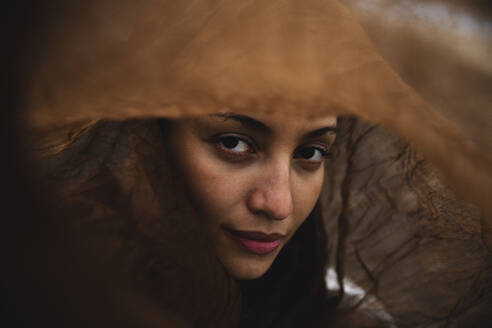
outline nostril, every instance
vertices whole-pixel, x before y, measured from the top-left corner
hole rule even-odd
[[[264,217],[268,219],[273,219],[272,215],[266,211],[260,210],[253,212],[256,216],[259,216]]]

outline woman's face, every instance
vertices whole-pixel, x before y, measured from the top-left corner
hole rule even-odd
[[[323,181],[325,160],[329,157],[336,130],[336,117],[318,119],[294,120],[264,115],[245,116],[237,113],[225,112],[193,119],[179,120],[171,124],[167,140],[176,165],[182,172],[187,191],[194,206],[202,216],[214,245],[217,256],[228,272],[236,279],[257,279],[266,272],[278,254],[312,210],[318,198]]]

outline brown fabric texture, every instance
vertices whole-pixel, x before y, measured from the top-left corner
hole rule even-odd
[[[440,180],[435,168],[418,153],[399,138],[376,125],[365,123],[358,120],[346,120],[342,126],[339,157],[328,169],[331,177],[321,197],[325,208],[330,209],[327,218],[327,233],[334,256],[340,258],[333,264],[339,266],[347,279],[345,297],[340,308],[357,309],[380,321],[389,323],[395,327],[486,327],[491,324],[492,284],[491,255],[481,240],[480,212],[477,207],[460,201],[451,189]],[[364,292],[354,293],[354,285],[362,288]]]
[[[482,154],[459,134],[458,130],[424,102],[394,74],[373,48],[362,30],[345,9],[335,1],[284,1],[246,1],[240,5],[227,1],[206,2],[194,1],[174,3],[165,1],[129,2],[90,2],[82,6],[57,3],[52,6],[64,15],[48,25],[39,38],[39,62],[34,65],[31,87],[28,93],[27,120],[39,128],[46,129],[83,120],[114,119],[163,116],[170,117],[214,112],[221,109],[259,111],[295,115],[317,116],[330,113],[349,113],[386,126],[415,144],[465,196],[479,205],[490,215],[492,211],[488,197],[492,184],[490,157]],[[485,220],[483,224],[486,243],[490,246],[491,225]]]
[[[207,114],[223,110],[290,116],[354,115],[371,124],[349,117],[342,120],[338,157],[327,168],[327,176],[321,197],[326,217],[326,232],[341,285],[347,277],[367,292],[361,299],[346,293],[341,305],[375,320],[353,319],[360,327],[386,325],[400,327],[485,327],[491,322],[492,290],[492,202],[492,161],[396,75],[374,49],[358,24],[336,0],[220,1],[103,1],[74,4],[52,1],[45,13],[56,12],[57,17],[47,15],[31,45],[37,59],[32,65],[22,122],[31,157],[41,168],[44,184],[52,186],[54,211],[71,215],[54,221],[91,240],[83,248],[111,267],[123,268],[144,298],[197,326],[231,326],[237,320],[240,301],[236,287],[211,254],[206,237],[200,234],[199,213],[194,213],[184,198],[181,184],[167,163],[167,154],[155,119]],[[189,247],[175,247],[180,237],[190,238]]]

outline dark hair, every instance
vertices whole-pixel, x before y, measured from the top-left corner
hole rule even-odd
[[[261,277],[255,280],[239,282],[243,298],[243,302],[239,327],[315,327],[322,319],[322,315],[326,314],[327,298],[324,279],[328,253],[321,208],[319,202],[305,221],[280,253],[269,270]]]

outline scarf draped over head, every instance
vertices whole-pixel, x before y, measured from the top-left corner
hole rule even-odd
[[[103,240],[100,256],[108,259],[124,255],[127,267],[144,281],[152,280],[151,294],[174,313],[200,323],[220,322],[227,327],[240,302],[227,277],[206,253],[206,241],[195,241],[204,251],[201,265],[196,269],[186,248],[169,255],[168,249],[175,249],[176,236],[187,230],[193,236],[200,224],[185,225],[182,212],[168,209],[188,207],[180,197],[180,184],[168,169],[158,127],[152,119],[186,117],[228,110],[296,118],[347,115],[340,126],[339,157],[329,166],[321,201],[325,207],[330,249],[337,251],[335,266],[349,280],[337,279],[349,297],[347,280],[365,290],[366,297],[357,300],[378,320],[422,326],[432,318],[451,320],[477,304],[477,313],[483,314],[477,290],[484,290],[490,301],[491,289],[482,284],[491,277],[492,223],[492,159],[461,135],[458,130],[394,73],[368,40],[363,30],[344,7],[334,0],[156,1],[96,1],[77,2],[51,1],[46,4],[45,16],[31,42],[33,54],[22,122],[47,175],[60,189],[56,198],[71,209],[81,231],[94,231],[112,236]],[[454,291],[451,282],[456,278],[462,281]],[[196,290],[203,290],[202,296],[190,297]],[[174,287],[165,281],[184,281]],[[179,272],[190,272],[185,280]],[[210,301],[209,294],[219,295]]]

